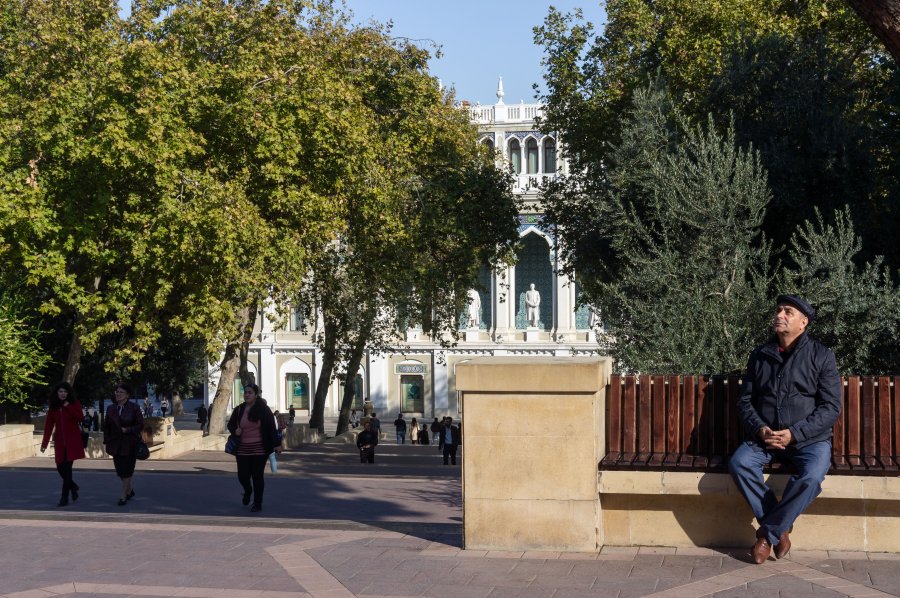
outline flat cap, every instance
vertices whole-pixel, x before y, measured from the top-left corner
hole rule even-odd
[[[815,320],[816,316],[816,312],[813,306],[803,298],[795,295],[781,295],[777,297],[777,304],[779,305],[785,303],[789,304],[795,307],[808,318],[811,322]]]

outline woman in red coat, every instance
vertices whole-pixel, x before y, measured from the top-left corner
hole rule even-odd
[[[70,492],[73,501],[78,499],[79,486],[73,481],[72,474],[74,461],[85,457],[80,425],[83,415],[81,404],[79,403],[71,386],[65,382],[59,382],[52,390],[49,402],[49,408],[46,418],[40,452],[45,452],[52,434],[54,445],[54,453],[57,470],[63,481],[62,493],[58,506],[67,506]]]

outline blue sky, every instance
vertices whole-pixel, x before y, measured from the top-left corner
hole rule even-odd
[[[565,13],[581,7],[586,19],[597,26],[606,20],[599,0],[516,0],[464,0],[446,1],[424,0],[346,0],[347,6],[355,13],[357,23],[372,18],[381,21],[393,20],[395,36],[432,40],[441,45],[443,56],[439,59],[432,59],[431,70],[444,84],[456,87],[457,98],[488,104],[496,103],[497,78],[503,76],[505,103],[534,102],[533,83],[543,84],[541,64],[542,51],[533,44],[532,28],[542,23],[551,4]]]
[[[498,77],[503,76],[505,103],[535,102],[532,83],[542,84],[541,49],[533,44],[532,28],[542,23],[551,4],[565,13],[581,7],[586,19],[597,26],[605,21],[605,16],[599,0],[374,0],[346,0],[347,7],[353,12],[357,23],[364,23],[371,19],[383,22],[393,21],[395,36],[421,40],[420,45],[435,43],[441,46],[442,58],[432,58],[431,72],[447,86],[455,86],[457,99],[486,104],[495,104]],[[131,0],[119,0],[125,15],[129,9]]]

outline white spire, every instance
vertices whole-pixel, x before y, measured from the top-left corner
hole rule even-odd
[[[503,99],[504,95],[503,86],[502,75],[498,81],[498,88],[496,93],[498,101],[498,105],[504,104]]]

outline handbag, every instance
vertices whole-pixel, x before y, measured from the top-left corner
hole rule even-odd
[[[274,452],[270,453],[268,458],[272,474],[277,473],[278,470],[277,461],[276,457]]]
[[[138,439],[135,449],[135,455],[138,460],[145,460],[149,458],[150,454],[149,448],[146,443],[142,439]]]
[[[225,453],[232,455],[236,455],[240,442],[240,438],[232,433],[228,438],[225,444]]]

